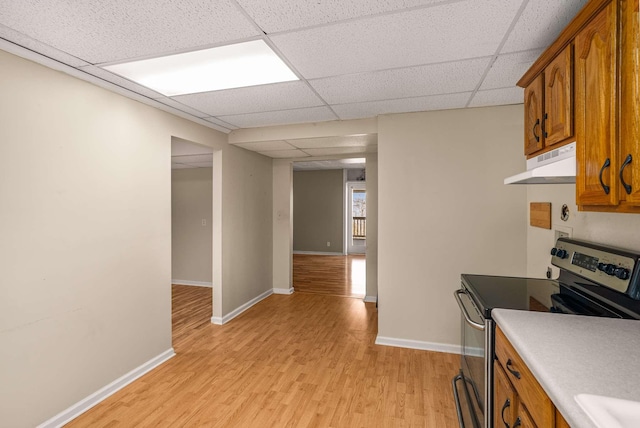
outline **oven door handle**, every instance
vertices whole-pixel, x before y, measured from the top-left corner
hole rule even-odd
[[[454,292],[454,296],[459,306],[464,317],[466,322],[472,327],[478,330],[483,331],[485,330],[485,325],[476,322],[472,320],[468,312],[461,299],[460,295],[464,294],[465,295],[470,298],[466,292],[466,291],[459,289]]]

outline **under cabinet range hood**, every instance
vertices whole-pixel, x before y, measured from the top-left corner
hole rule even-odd
[[[576,179],[576,142],[569,144],[527,160],[527,171],[504,179],[504,184],[556,184],[575,183]]]

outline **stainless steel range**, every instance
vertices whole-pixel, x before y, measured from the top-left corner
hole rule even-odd
[[[492,309],[501,308],[621,318],[640,319],[640,254],[587,242],[560,237],[551,251],[551,263],[561,269],[557,280],[462,274],[461,279],[461,288],[454,293],[462,314],[462,345],[460,373],[453,379],[453,387],[460,427],[489,428],[493,419],[493,370],[495,325],[491,316]]]

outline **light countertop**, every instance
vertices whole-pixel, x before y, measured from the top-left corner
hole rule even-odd
[[[575,395],[583,393],[640,401],[640,321],[616,319],[501,309],[493,309],[492,317],[534,375],[547,394],[572,428],[595,428],[594,424],[574,399]]]

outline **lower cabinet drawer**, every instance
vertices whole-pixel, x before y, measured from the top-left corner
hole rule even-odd
[[[494,363],[494,406],[493,413],[494,417],[493,428],[509,428],[513,426],[515,412],[516,400],[517,396],[507,377],[497,359]]]
[[[495,347],[496,357],[501,368],[515,390],[518,396],[520,407],[524,406],[527,409],[520,416],[522,426],[555,427],[555,407],[547,395],[516,351],[508,341],[499,327],[496,327],[496,338]],[[531,425],[524,425],[526,420]]]
[[[537,428],[525,405],[521,401],[499,362],[496,360],[494,363],[494,414],[493,428]]]
[[[530,415],[526,407],[521,403],[520,403],[514,423],[509,427],[514,428],[537,428],[537,426]]]

